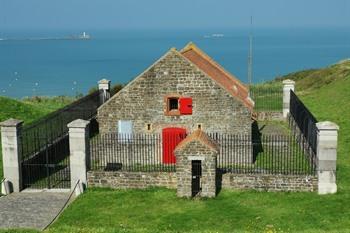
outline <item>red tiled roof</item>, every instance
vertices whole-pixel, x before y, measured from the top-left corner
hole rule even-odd
[[[183,140],[179,143],[175,149],[175,151],[183,149],[183,148],[191,142],[194,141],[198,141],[212,150],[217,151],[219,150],[216,144],[208,137],[206,133],[199,129],[198,129],[188,136]]]
[[[195,45],[193,43],[189,43],[185,48],[183,48],[180,52],[183,56],[189,60],[205,73],[209,76],[221,86],[228,92],[235,97],[242,101],[244,105],[252,111],[254,103],[249,97],[249,91],[247,87],[243,84],[234,76],[228,72]]]

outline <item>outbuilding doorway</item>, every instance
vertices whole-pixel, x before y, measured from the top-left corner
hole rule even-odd
[[[201,181],[200,181],[202,174],[201,161],[199,160],[192,160],[192,197],[195,197],[201,190],[201,184],[200,186]]]

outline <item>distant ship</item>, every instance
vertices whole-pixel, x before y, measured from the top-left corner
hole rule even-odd
[[[212,37],[224,37],[224,34],[212,34]]]
[[[79,39],[81,39],[86,40],[91,39],[90,35],[86,34],[86,32],[83,32],[83,34],[79,35]]]
[[[17,38],[0,38],[0,41],[13,41],[30,40],[34,41],[39,40],[90,40],[91,38],[91,36],[85,32],[81,33],[83,34],[78,35],[74,35],[63,37],[47,37],[29,38],[23,38],[25,39]]]
[[[218,34],[204,35],[204,38],[221,38],[225,36],[226,35],[222,34],[216,33]]]

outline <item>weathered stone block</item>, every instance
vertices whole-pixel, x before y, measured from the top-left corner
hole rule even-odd
[[[12,119],[8,120],[0,124],[1,128],[2,157],[3,161],[3,169],[4,175],[9,185],[9,192],[20,192],[22,188],[22,179],[21,158],[21,151],[20,153],[21,147],[20,148],[21,143],[20,141],[21,139],[20,134],[23,123],[23,121]]]

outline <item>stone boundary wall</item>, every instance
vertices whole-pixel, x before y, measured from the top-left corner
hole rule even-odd
[[[128,172],[94,171],[89,171],[87,175],[88,177],[88,187],[104,187],[122,189],[126,189],[130,188],[133,189],[138,188],[140,189],[150,187],[164,187],[169,188],[176,189],[177,185],[177,180],[175,172]]]
[[[316,176],[298,175],[283,175],[249,174],[235,174],[225,173],[227,174],[218,175],[218,186],[225,189],[252,190],[274,192],[312,192],[317,191],[318,180]],[[175,172],[133,172],[89,171],[88,174],[88,187],[101,187],[121,189],[140,189],[150,187],[164,187],[172,189],[177,189],[177,178]]]
[[[318,180],[316,176],[298,175],[290,176],[292,175],[273,175],[251,174],[222,174],[222,180],[221,187],[225,189],[245,189],[261,191],[276,192],[282,191],[287,192],[312,192],[317,191],[318,184]]]

